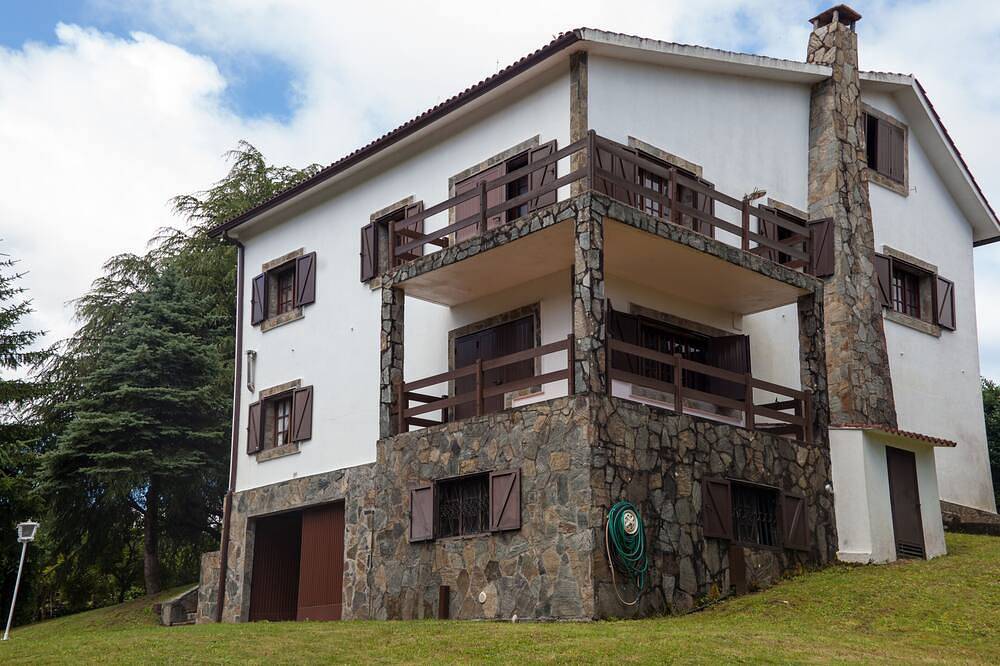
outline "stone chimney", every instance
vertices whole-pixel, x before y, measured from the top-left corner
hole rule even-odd
[[[811,96],[808,197],[810,219],[833,218],[835,258],[834,274],[826,279],[824,299],[828,388],[832,423],[864,423],[896,427],[896,415],[874,264],[874,239],[861,109],[856,25],[861,16],[847,5],[837,5],[811,19],[813,30],[809,38],[807,62],[832,67],[832,77],[814,85]]]

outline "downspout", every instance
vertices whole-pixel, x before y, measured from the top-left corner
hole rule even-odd
[[[224,501],[224,511],[220,553],[220,565],[217,604],[215,615],[215,621],[221,624],[225,600],[230,534],[231,511],[237,470],[239,439],[239,425],[241,401],[242,361],[244,307],[244,263],[245,248],[241,242],[228,236],[228,232],[224,232],[222,238],[225,243],[233,245],[237,248],[237,269],[235,355],[234,389],[232,423],[230,477]]]

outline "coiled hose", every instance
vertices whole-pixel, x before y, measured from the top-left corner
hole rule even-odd
[[[614,504],[608,514],[606,529],[606,547],[611,568],[613,586],[620,602],[624,605],[631,606],[637,604],[644,590],[646,575],[649,564],[646,550],[643,524],[637,508],[630,501],[622,500]],[[638,590],[635,599],[631,602],[625,601],[619,593],[615,573],[617,568],[635,583]]]

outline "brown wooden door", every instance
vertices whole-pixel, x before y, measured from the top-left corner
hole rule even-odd
[[[299,511],[255,520],[253,558],[251,580],[249,620],[287,621],[296,619],[299,584],[300,541],[302,517]]]
[[[464,336],[456,338],[455,343],[454,356],[456,369],[474,364],[477,359],[489,360],[534,347],[534,320],[531,316],[520,319]],[[534,375],[534,360],[527,360],[518,363],[484,372],[484,389]],[[475,376],[462,377],[455,381],[455,394],[475,392]],[[502,410],[504,406],[504,398],[502,394],[484,399],[484,414]],[[455,418],[460,419],[476,415],[476,406],[474,401],[455,406]]]
[[[897,557],[925,558],[925,552],[916,468],[915,456],[912,452],[886,446],[886,453],[893,528]]]
[[[301,540],[301,557],[299,567],[297,620],[341,620],[344,564],[344,502],[339,502],[304,511],[302,515]]]

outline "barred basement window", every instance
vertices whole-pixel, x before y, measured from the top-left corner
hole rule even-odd
[[[436,482],[435,495],[437,502],[437,525],[436,536],[445,537],[478,534],[489,531],[489,478],[487,474],[478,474]]]
[[[774,490],[756,486],[735,483],[731,484],[732,492],[732,504],[734,541],[745,544],[776,547],[780,545],[777,517],[777,505],[778,493]]]

